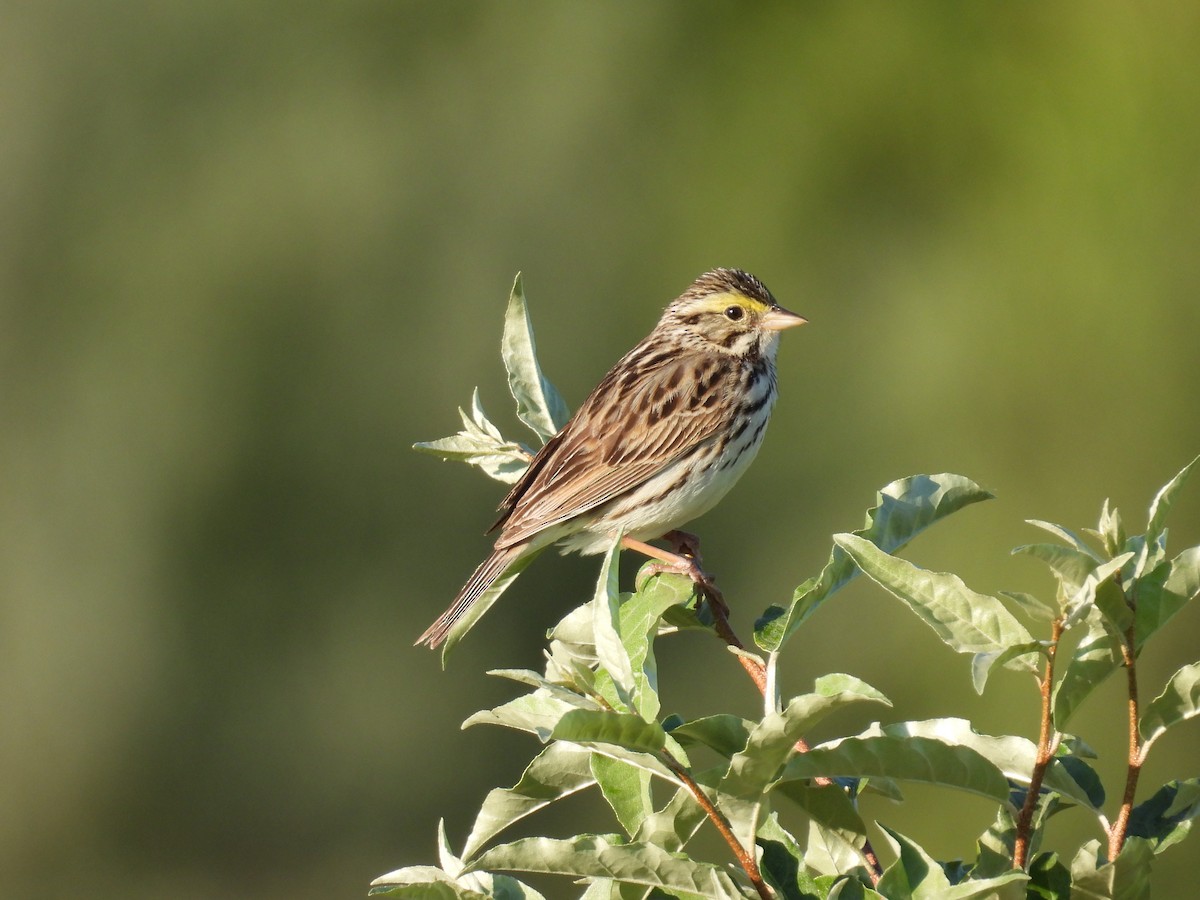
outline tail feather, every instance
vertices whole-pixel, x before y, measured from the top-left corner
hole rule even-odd
[[[480,564],[460,591],[454,601],[416,641],[416,645],[426,644],[433,650],[444,642],[454,626],[520,558],[527,548],[521,544],[496,550]],[[525,566],[521,565],[512,573],[513,577]]]

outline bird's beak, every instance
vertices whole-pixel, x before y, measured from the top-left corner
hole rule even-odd
[[[759,321],[760,328],[770,331],[780,331],[807,323],[807,318],[791,312],[781,307],[776,306],[770,309]]]

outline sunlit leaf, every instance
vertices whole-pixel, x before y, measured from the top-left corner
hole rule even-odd
[[[685,744],[702,744],[729,758],[744,749],[754,723],[730,714],[717,714],[687,722],[670,731],[671,735]]]
[[[892,482],[878,493],[876,506],[867,511],[865,527],[852,533],[870,541],[889,553],[899,550],[928,526],[970,504],[993,498],[991,494],[969,479],[955,474],[915,475]],[[806,621],[825,600],[855,577],[859,570],[840,547],[835,546],[821,574],[809,579],[797,588],[788,607],[771,606],[755,624],[755,642],[765,651],[777,651],[788,637]]]
[[[1071,900],[1070,870],[1059,860],[1058,854],[1053,852],[1043,852],[1034,857],[1028,866],[1029,882],[1027,886],[1027,896],[1032,900]]]
[[[999,769],[975,750],[965,746],[952,746],[934,738],[881,736],[847,738],[814,747],[805,753],[793,755],[785,767],[782,779],[811,778],[822,776],[859,778],[880,777],[938,785],[963,790],[1003,802],[1009,797],[1008,783]]]
[[[533,330],[524,295],[521,274],[515,277],[506,312],[502,345],[502,355],[507,373],[510,390],[516,402],[518,416],[544,443],[566,424],[569,417],[569,410],[558,392],[543,374],[537,359]]]
[[[414,443],[414,449],[448,460],[460,461],[477,466],[494,479],[509,483],[515,482],[527,467],[531,456],[530,450],[517,442],[504,440],[500,432],[483,412],[477,387],[472,396],[471,413],[459,409],[463,430],[452,436],[432,441]]]
[[[574,878],[609,878],[619,882],[660,888],[666,891],[681,891],[712,900],[727,900],[744,896],[720,867],[691,860],[646,843],[619,843],[611,837],[598,835],[583,835],[564,840],[537,837],[523,839],[488,850],[471,864],[471,868],[511,870],[563,875]]]
[[[618,581],[619,571],[618,561],[620,552],[619,540],[615,540],[603,560],[593,599],[593,632],[597,656],[601,667],[611,680],[616,695],[607,698],[615,708],[625,711],[635,710],[635,689],[633,667],[619,631],[620,605],[621,601]]]
[[[590,766],[591,753],[583,748],[564,743],[555,742],[546,747],[528,766],[515,786],[507,789],[499,788],[490,791],[476,816],[473,826],[462,851],[463,858],[469,859],[474,856],[483,845],[508,826],[556,801],[588,787],[595,782]]]
[[[646,817],[653,812],[650,784],[650,774],[625,762],[596,754],[591,759],[591,768],[603,796],[621,825],[631,837],[637,833]]]
[[[463,723],[463,728],[481,724],[499,725],[534,734],[543,742],[549,741],[555,728],[564,715],[575,710],[598,711],[595,702],[566,691],[557,691],[541,688],[531,693],[524,695],[492,709],[476,712]]]
[[[1162,693],[1151,702],[1143,712],[1139,727],[1147,748],[1172,726],[1200,714],[1200,662],[1181,667],[1169,680]]]
[[[1027,523],[1044,530],[1058,537],[1076,550],[1091,557],[1095,562],[1099,563],[1104,561],[1103,557],[1085,541],[1071,530],[1057,524],[1035,519],[1027,519]]]
[[[1146,536],[1147,543],[1154,544],[1164,531],[1166,518],[1180,491],[1190,475],[1192,470],[1200,460],[1199,455],[1180,470],[1167,484],[1162,487],[1156,495],[1150,507]]]
[[[1022,886],[1027,879],[1025,872],[1015,870],[990,878],[951,884],[941,865],[917,844],[894,830],[881,826],[891,842],[897,858],[885,871],[877,886],[880,893],[892,900],[970,900],[974,898],[997,897],[1006,900],[1015,900],[1025,895]]]
[[[564,741],[612,744],[639,752],[652,753],[663,750],[667,735],[656,722],[647,722],[635,714],[613,712],[602,710],[575,709],[567,712],[559,718],[550,735],[551,739]]]
[[[1062,585],[1062,594],[1069,597],[1082,586],[1088,575],[1096,569],[1098,563],[1094,556],[1071,547],[1050,543],[1035,543],[1016,547],[1010,553],[1031,556],[1045,563]]]
[[[1012,591],[1000,591],[1000,596],[1010,599],[1032,618],[1047,622],[1051,621],[1060,614],[1058,605],[1045,600],[1029,593]]]
[[[1138,649],[1155,633],[1168,623],[1177,613],[1200,593],[1200,545],[1184,551],[1169,562],[1163,562],[1150,573],[1137,580],[1137,607],[1135,615],[1135,630]]]
[[[429,866],[413,866],[396,870],[379,877],[372,882],[368,893],[369,897],[390,897],[402,900],[491,900],[487,895],[462,886],[440,869]]]
[[[873,726],[861,736],[883,735],[903,739],[913,737],[932,738],[949,745],[967,747],[981,755],[999,769],[1008,780],[1028,785],[1037,756],[1037,748],[1033,741],[1014,735],[991,736],[975,731],[970,721],[962,718],[947,717],[925,720],[894,723],[884,726]],[[1063,764],[1067,761],[1057,757],[1052,759],[1043,776],[1043,788],[1060,794],[1086,807],[1097,808],[1104,803],[1103,791],[1096,795],[1093,784],[1094,773],[1090,776],[1081,769],[1079,775]]]
[[[995,665],[1003,665],[1016,657],[1028,654],[1036,654],[1045,655],[1048,645],[1046,641],[1032,641],[1028,643],[1017,644],[1003,650],[976,654],[972,660],[972,682],[977,693],[982,695],[984,691],[989,674]]]
[[[1013,646],[1033,643],[1033,638],[997,598],[972,591],[955,574],[926,571],[903,559],[889,555],[865,539],[849,534],[838,534],[833,539],[872,580],[906,603],[948,646],[960,653],[1002,653]],[[1036,673],[1037,667],[1028,656],[1017,656],[1005,662],[1006,667]]]
[[[1126,546],[1126,532],[1119,511],[1114,507],[1110,507],[1110,503],[1107,497],[1104,502],[1099,521],[1097,533],[1102,538],[1106,550],[1110,557],[1115,556]]]
[[[1151,870],[1154,854],[1150,842],[1135,837],[1127,839],[1116,861],[1102,863],[1100,859],[1101,848],[1098,840],[1089,841],[1079,850],[1071,865],[1072,887],[1071,900],[1148,900],[1151,896]]]
[[[652,844],[670,852],[678,852],[689,841],[707,818],[705,812],[695,800],[689,789],[680,787],[662,809],[652,813],[643,820],[634,841]]]

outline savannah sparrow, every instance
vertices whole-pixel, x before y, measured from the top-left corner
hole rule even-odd
[[[720,268],[703,275],[667,307],[655,329],[617,363],[582,404],[567,424],[536,453],[522,477],[500,504],[499,536],[489,557],[475,571],[450,606],[416,642],[438,647],[465,612],[512,566],[556,542],[585,554],[604,553],[619,532],[626,546],[663,560],[676,570],[700,574],[693,560],[646,545],[645,541],[672,535],[679,527],[713,507],[735,483],[758,452],[777,394],[775,362],[779,332],[807,321],[780,306],[762,282],[741,270]]]

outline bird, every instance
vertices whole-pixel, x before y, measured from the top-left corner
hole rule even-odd
[[[807,323],[807,319],[782,307],[760,279],[737,268],[718,268],[700,275],[681,295],[668,304],[653,331],[613,366],[563,427],[540,448],[498,508],[500,515],[488,532],[499,530],[492,552],[474,571],[452,603],[414,643],[438,648],[465,613],[504,575],[552,544],[586,555],[607,552],[619,536],[623,545],[659,560],[662,568],[702,578],[691,548],[692,536],[678,532],[681,526],[711,509],[739,479],[758,452],[778,394],[776,360],[780,331]],[[645,542],[665,538],[689,552],[669,552]]]

